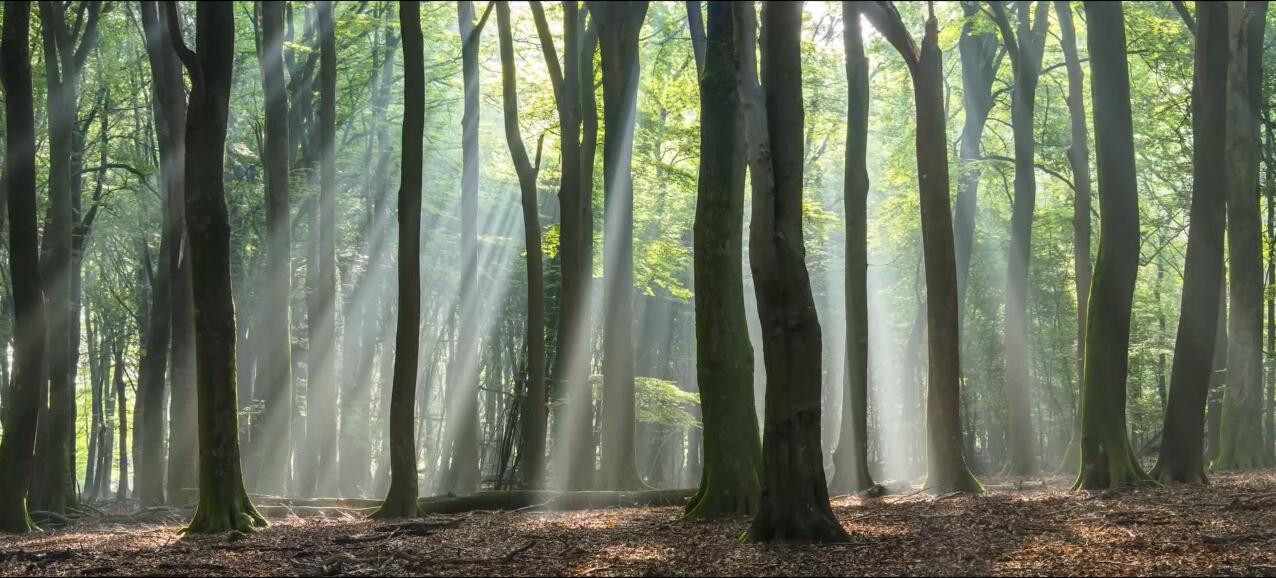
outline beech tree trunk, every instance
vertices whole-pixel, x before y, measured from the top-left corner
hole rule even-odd
[[[1086,340],[1086,324],[1091,274],[1090,248],[1091,244],[1091,203],[1092,189],[1089,159],[1089,148],[1084,101],[1084,75],[1077,49],[1075,30],[1070,2],[1059,0],[1055,3],[1060,25],[1060,41],[1068,76],[1068,93],[1066,98],[1070,117],[1070,142],[1067,154],[1072,173],[1075,198],[1073,207],[1074,279],[1077,300],[1076,361],[1077,391],[1079,395],[1084,374],[1084,347]],[[1078,406],[1074,419],[1073,433],[1058,470],[1074,474],[1079,467],[1079,450],[1080,414]]]
[[[195,335],[199,444],[199,501],[192,521],[184,531],[192,533],[248,532],[266,525],[265,519],[253,508],[243,484],[240,460],[235,351],[236,328],[230,273],[230,228],[225,200],[223,163],[234,52],[234,16],[231,4],[203,2],[196,5],[196,35],[199,51],[194,53],[184,45],[176,4],[165,5],[171,40],[191,78],[190,107],[186,128],[186,168],[185,215],[190,247],[193,295],[195,303]]]
[[[30,1],[5,1],[0,54],[5,100],[5,147],[4,182],[9,230],[9,264],[15,313],[12,378],[5,400],[4,435],[0,440],[0,531],[21,533],[37,530],[28,515],[27,496],[33,465],[40,398],[39,390],[44,386],[47,320],[40,266],[37,214],[34,113],[29,35],[30,21]]]
[[[399,242],[397,275],[399,298],[390,410],[389,441],[390,487],[382,506],[373,517],[413,517],[419,514],[414,419],[419,346],[420,302],[420,255],[422,170],[424,127],[424,50],[420,19],[420,2],[404,1],[399,7],[404,63],[404,89],[405,98],[402,137],[401,181],[398,204]]]
[[[745,168],[745,141],[740,110],[734,27],[731,2],[712,0],[708,2],[707,33],[703,72],[700,78],[700,164],[694,234],[696,361],[696,381],[700,387],[703,428],[704,463],[698,491],[687,506],[688,517],[707,518],[752,514],[757,512],[762,459],[757,417],[753,397],[753,349],[749,339],[744,299],[743,256],[743,235]]]
[[[598,29],[603,84],[604,144],[604,284],[603,391],[601,429],[602,444],[599,489],[618,491],[638,490],[645,487],[636,466],[636,444],[635,367],[633,341],[633,181],[631,169],[639,76],[638,38],[649,4],[645,1],[600,2],[592,1],[587,4]]]
[[[543,468],[548,406],[546,391],[545,306],[543,261],[537,181],[540,166],[542,137],[538,142],[534,164],[529,158],[521,136],[517,92],[517,78],[508,2],[501,1],[496,4],[501,62],[505,136],[519,181],[525,233],[525,247],[527,263],[527,325],[526,398],[521,419],[525,465],[536,464],[537,475],[543,475]],[[540,485],[539,478],[529,478],[536,481],[531,485]]]
[[[1197,2],[1193,97],[1193,190],[1183,292],[1159,457],[1150,475],[1159,482],[1207,484],[1204,456],[1205,409],[1216,342],[1221,286],[1218,280],[1224,277],[1223,257],[1226,211],[1225,192],[1217,189],[1226,179],[1226,156],[1225,149],[1227,109],[1226,94],[1228,51],[1228,9],[1225,3]]]
[[[256,476],[253,486],[257,492],[280,495],[286,493],[291,474],[293,395],[291,344],[291,222],[289,200],[288,125],[288,104],[284,81],[283,45],[284,39],[284,5],[277,2],[258,2],[262,33],[261,45],[258,56],[264,94],[265,136],[263,155],[266,185],[266,241],[267,283],[259,325],[261,351],[257,358],[258,387],[253,392],[262,403],[262,412],[254,422],[254,448],[258,462],[254,468]]]
[[[1267,2],[1230,3],[1231,58],[1227,86],[1227,140],[1228,170],[1227,225],[1230,283],[1230,310],[1228,333],[1227,379],[1222,408],[1219,453],[1212,466],[1216,469],[1254,469],[1262,466],[1264,455],[1262,427],[1263,390],[1262,311],[1263,296],[1261,230],[1258,190],[1259,139],[1257,126],[1262,78],[1261,63]]]
[[[860,12],[854,2],[843,2],[844,39],[848,85],[848,112],[844,198],[846,229],[846,288],[845,300],[846,322],[846,352],[845,387],[837,448],[833,456],[835,473],[829,488],[835,493],[859,492],[871,489],[874,483],[868,468],[868,437],[869,335],[867,276],[867,200],[869,189],[867,162],[868,115],[870,103],[868,69],[861,33]]]
[[[1012,30],[1002,2],[990,3],[1014,70],[1012,97],[1012,128],[1014,135],[1014,158],[1015,172],[1010,244],[1007,271],[1004,341],[1005,382],[1008,405],[1008,440],[1009,452],[1006,473],[1019,476],[1030,475],[1037,471],[1036,440],[1031,418],[1028,315],[1028,280],[1031,251],[1031,237],[1036,195],[1035,158],[1034,101],[1047,29],[1049,2],[1038,2],[1035,25],[1030,25],[1030,2],[1020,1],[1016,3],[1018,34]]]
[[[824,454],[821,445],[821,334],[806,267],[802,223],[804,115],[801,76],[801,3],[767,2],[763,7],[761,85],[755,65],[755,17],[752,3],[736,3],[733,7],[740,94],[746,130],[753,199],[749,252],[762,331],[766,384],[760,505],[745,538],[753,542],[841,542],[849,539],[830,509],[823,467]]]
[[[1090,60],[1101,222],[1099,253],[1092,282],[1087,324],[1086,354],[1081,402],[1081,468],[1074,489],[1099,490],[1114,487],[1150,483],[1130,447],[1126,424],[1126,390],[1128,377],[1130,320],[1138,263],[1139,239],[1139,214],[1123,7],[1119,3],[1085,2]]]

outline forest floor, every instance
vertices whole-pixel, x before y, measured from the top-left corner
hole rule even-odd
[[[931,496],[905,493],[877,498],[838,497],[833,508],[852,538],[851,543],[825,546],[764,546],[739,543],[748,519],[708,522],[686,521],[677,507],[629,508],[571,512],[475,512],[417,520],[377,521],[323,509],[324,516],[276,516],[268,529],[249,535],[179,537],[183,513],[154,511],[138,516],[110,512],[73,521],[68,526],[26,536],[0,536],[0,575],[301,575],[305,576],[422,575],[984,575],[1276,575],[1276,471],[1214,475],[1210,488],[1168,487],[1093,494],[1066,491],[1066,479],[994,480],[985,496]]]

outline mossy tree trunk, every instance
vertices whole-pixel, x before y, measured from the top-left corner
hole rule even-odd
[[[746,321],[742,256],[745,171],[745,141],[740,117],[732,6],[730,2],[711,0],[708,5],[704,71],[700,79],[700,164],[694,234],[696,358],[696,381],[700,385],[704,457],[699,489],[686,508],[688,517],[706,518],[755,513],[760,489],[761,447],[753,396],[753,352]]]
[[[404,81],[405,99],[402,136],[401,182],[398,202],[399,240],[398,288],[399,300],[390,406],[389,442],[390,486],[382,506],[373,517],[411,517],[419,514],[415,439],[413,414],[415,406],[419,343],[420,303],[420,242],[422,169],[424,126],[424,61],[419,2],[405,1],[399,6],[404,65]]]
[[[1259,157],[1258,116],[1262,74],[1261,63],[1267,2],[1230,3],[1229,22],[1231,55],[1227,87],[1227,152],[1228,158],[1227,227],[1230,281],[1230,315],[1228,329],[1227,381],[1222,406],[1219,454],[1213,463],[1214,469],[1249,469],[1262,467],[1264,457],[1262,425],[1263,395],[1262,307],[1263,297],[1261,226],[1257,182]]]
[[[185,531],[191,533],[245,532],[267,525],[263,517],[252,507],[243,484],[240,459],[235,351],[235,316],[230,274],[230,230],[225,199],[223,156],[225,144],[234,50],[234,16],[231,4],[204,2],[196,5],[196,36],[199,52],[189,50],[182,39],[176,3],[165,6],[171,40],[191,79],[190,106],[186,129],[186,174],[185,213],[190,248],[194,308],[199,445],[199,500],[193,519]]]
[[[34,111],[29,41],[30,1],[5,1],[3,18],[3,34],[0,40],[0,62],[5,100],[5,147],[4,178],[9,230],[9,266],[15,315],[12,375],[5,397],[4,436],[0,440],[0,532],[24,533],[36,529],[27,512],[28,485],[32,474],[40,390],[44,385],[47,321],[38,248]]]
[[[928,373],[926,399],[926,431],[927,477],[924,488],[932,492],[982,492],[982,487],[967,467],[963,450],[960,408],[960,356],[957,281],[952,214],[950,204],[941,54],[938,45],[938,28],[933,12],[928,17],[920,51],[891,2],[879,2],[866,5],[866,16],[904,58],[913,79],[916,108],[916,140],[926,291],[926,313]]]
[[[1150,483],[1129,445],[1126,423],[1126,398],[1131,310],[1138,266],[1139,220],[1130,95],[1123,10],[1119,3],[1087,2],[1088,44],[1091,56],[1092,96],[1096,130],[1095,140],[1101,220],[1099,253],[1091,288],[1087,324],[1086,356],[1081,399],[1081,463],[1075,488],[1091,490]]]
[[[1226,211],[1225,191],[1218,190],[1226,177],[1226,92],[1228,53],[1228,9],[1226,3],[1198,2],[1193,87],[1193,191],[1183,293],[1159,458],[1150,476],[1159,481],[1207,484],[1204,457],[1205,409],[1216,342],[1221,287],[1218,280],[1224,276],[1223,257]]]
[[[631,168],[639,76],[639,35],[648,7],[647,1],[626,1],[620,2],[588,2],[589,11],[598,29],[603,87],[604,145],[604,305],[603,372],[604,376],[601,429],[601,460],[598,486],[606,490],[636,490],[644,487],[636,466],[636,439],[635,368],[633,344],[633,180]]]
[[[753,198],[749,250],[762,333],[766,384],[761,487],[758,509],[745,538],[753,542],[840,542],[850,539],[831,511],[823,466],[824,455],[821,445],[821,333],[806,267],[802,223],[804,115],[801,76],[801,35],[802,7],[800,3],[766,2],[762,17],[762,83],[758,78],[755,55],[756,25],[753,3],[734,3],[733,22],[742,113],[745,125]]]
[[[829,489],[836,493],[860,492],[872,488],[874,483],[868,468],[867,450],[868,442],[869,329],[867,291],[867,200],[869,189],[867,162],[868,113],[870,104],[867,60],[861,35],[860,13],[855,2],[843,2],[844,39],[848,88],[848,115],[845,160],[844,199],[846,230],[846,326],[846,369],[839,440],[833,458],[835,471]]]

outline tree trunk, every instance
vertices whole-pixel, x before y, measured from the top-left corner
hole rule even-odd
[[[1005,473],[1018,476],[1031,475],[1037,471],[1037,457],[1033,445],[1035,435],[1031,419],[1030,394],[1028,311],[1028,280],[1031,251],[1031,237],[1036,195],[1035,158],[1034,101],[1044,46],[1049,4],[1044,1],[1038,2],[1035,26],[1030,26],[1029,2],[1019,1],[1017,5],[1018,34],[1012,31],[1002,2],[991,2],[994,19],[999,27],[1014,69],[1014,81],[1012,93],[1012,128],[1014,135],[1014,155],[1015,177],[1007,276],[1004,339],[1004,354],[1008,416],[1009,459]]]
[[[835,474],[829,489],[835,493],[859,492],[871,489],[874,483],[868,468],[868,403],[869,369],[867,279],[867,200],[869,184],[866,160],[867,156],[868,115],[870,103],[867,60],[861,35],[861,14],[853,2],[843,2],[844,42],[847,56],[846,71],[848,82],[848,113],[844,201],[846,217],[846,285],[845,292],[846,329],[845,390],[843,394],[841,423],[837,448],[833,456]]]
[[[413,413],[415,404],[419,346],[420,300],[420,254],[422,166],[424,129],[424,61],[419,2],[407,1],[400,4],[401,33],[404,57],[404,89],[405,98],[402,139],[401,183],[398,202],[399,240],[398,286],[399,300],[389,424],[389,465],[391,481],[387,496],[381,508],[373,515],[377,517],[413,517],[419,514],[416,457]]]
[[[639,70],[638,38],[648,7],[647,1],[591,2],[586,3],[598,29],[603,83],[604,147],[604,315],[602,446],[599,489],[620,491],[642,489],[644,485],[637,471],[635,438],[636,428],[633,333],[633,182],[631,170]]]
[[[704,466],[701,473],[699,490],[688,505],[688,517],[707,518],[752,514],[757,512],[762,458],[753,394],[753,350],[749,339],[745,309],[742,265],[745,170],[745,142],[740,114],[735,42],[731,2],[712,0],[708,4],[708,36],[704,58],[704,71],[700,77],[700,166],[694,234],[696,361],[696,381],[700,387],[703,424]]]
[[[479,39],[488,14],[475,25],[473,1],[461,0],[457,4],[461,35],[463,39],[462,62],[464,93],[462,128],[461,230],[461,262],[462,272],[459,297],[460,317],[457,348],[458,354],[449,358],[449,363],[459,365],[450,372],[453,378],[448,389],[448,434],[444,446],[449,455],[445,461],[438,492],[442,494],[470,494],[478,491],[481,482],[479,469],[478,360],[480,302],[478,292],[478,242],[479,128],[480,114],[479,91]]]
[[[1089,161],[1089,149],[1084,100],[1084,77],[1077,49],[1071,6],[1067,1],[1056,1],[1056,9],[1060,23],[1061,44],[1068,75],[1068,90],[1067,101],[1071,127],[1070,142],[1067,154],[1073,177],[1074,192],[1073,219],[1074,257],[1074,277],[1077,300],[1076,358],[1077,392],[1081,391],[1081,381],[1084,375],[1084,345],[1086,341],[1086,324],[1091,272],[1090,250],[1091,240],[1091,175]],[[1072,437],[1058,470],[1062,472],[1075,473],[1079,467],[1079,452],[1080,416],[1079,407],[1075,413]]]
[[[732,8],[742,113],[745,125],[753,198],[749,251],[762,331],[766,381],[760,505],[745,538],[753,542],[837,542],[849,540],[829,507],[820,436],[821,392],[821,336],[806,266],[802,228],[803,160],[803,118],[800,47],[802,12],[800,3],[766,2],[762,18],[762,85],[758,81],[754,54],[756,25],[752,3],[737,3]]]
[[[1123,7],[1118,3],[1086,2],[1085,9],[1089,26],[1088,43],[1091,60],[1092,88],[1101,221],[1099,254],[1094,273],[1087,323],[1086,354],[1081,402],[1081,462],[1075,489],[1100,489],[1149,483],[1129,445],[1126,423],[1126,392],[1128,372],[1130,317],[1138,265],[1139,217]]]
[[[6,1],[0,52],[5,100],[5,145],[4,186],[8,211],[9,237],[9,262],[15,313],[12,380],[7,394],[4,418],[4,436],[0,440],[0,532],[25,533],[36,529],[27,512],[27,494],[32,472],[40,391],[44,384],[47,320],[40,267],[37,213],[34,112],[29,41],[30,2]]]
[[[578,338],[589,333],[587,318],[589,314],[587,287],[593,268],[581,262],[584,225],[591,222],[591,215],[582,213],[582,207],[592,207],[590,200],[582,198],[581,139],[581,57],[582,15],[576,0],[565,0],[563,4],[563,60],[560,68],[556,49],[540,2],[531,2],[535,24],[551,79],[560,128],[560,156],[561,172],[559,190],[560,217],[558,254],[560,278],[556,340],[550,379],[556,390],[553,395],[558,398],[573,398],[573,392],[580,390],[589,395],[587,360],[580,360],[588,345]],[[539,449],[528,444],[524,470],[527,482],[532,489],[543,489],[546,466],[545,446],[542,442]],[[565,425],[582,423],[572,401],[568,401],[567,412],[572,415],[562,420]],[[579,439],[566,429],[555,439],[571,438],[570,444]],[[563,452],[563,458],[570,459],[573,451]],[[592,91],[592,77],[587,84]],[[568,471],[569,480],[576,473]],[[547,424],[542,427],[542,438]]]
[[[141,411],[136,417],[141,449],[137,464],[138,483],[135,489],[142,506],[157,506],[165,503],[165,441],[166,385],[165,380],[170,342],[172,293],[171,289],[173,240],[168,233],[173,227],[171,221],[170,196],[162,199],[164,233],[161,239],[159,259],[151,293],[152,299],[147,340],[140,369],[138,394]],[[155,129],[160,146],[162,180],[166,183],[171,169],[171,151],[165,150],[170,132],[163,110],[164,92],[168,87],[163,83],[164,59],[171,54],[171,48],[162,36],[157,6],[153,1],[141,2],[141,16],[151,69]]]
[[[1158,461],[1150,475],[1159,482],[1206,484],[1204,452],[1205,409],[1215,348],[1215,330],[1219,321],[1220,280],[1224,276],[1223,257],[1226,211],[1225,193],[1216,189],[1227,178],[1225,146],[1227,109],[1226,94],[1228,51],[1228,9],[1225,3],[1197,2],[1193,102],[1194,179],[1182,302],[1171,372],[1171,378]]]
[[[1228,330],[1227,380],[1222,409],[1219,454],[1211,467],[1215,469],[1251,469],[1263,466],[1262,404],[1263,396],[1262,306],[1263,298],[1261,239],[1261,217],[1257,192],[1259,95],[1262,75],[1261,63],[1267,2],[1251,2],[1230,5],[1231,55],[1227,88],[1227,150],[1228,160],[1227,227],[1230,279],[1230,315]]]
[[[119,440],[119,476],[116,494],[116,501],[121,502],[127,499],[129,494],[129,464],[128,425],[123,354],[123,350],[127,342],[121,337],[120,342],[116,344],[113,356],[115,365],[114,374],[114,393],[116,397],[116,409],[118,413],[117,423]]]
[[[199,503],[186,533],[218,533],[233,530],[245,532],[267,525],[249,501],[242,479],[236,394],[235,319],[230,273],[230,230],[225,199],[223,162],[234,49],[234,16],[231,4],[199,3],[196,7],[196,38],[199,48],[198,54],[188,49],[181,37],[181,28],[176,5],[167,5],[166,13],[171,40],[191,78],[190,107],[186,128],[186,173],[191,178],[186,182],[185,215],[190,248],[193,296],[199,306],[194,310],[199,444]]]
[[[967,467],[963,451],[960,408],[960,354],[953,222],[949,202],[949,187],[941,54],[938,47],[937,26],[933,13],[928,18],[920,52],[892,3],[879,2],[866,13],[877,28],[903,56],[912,73],[917,114],[916,148],[919,178],[923,252],[925,258],[928,365],[926,404],[927,479],[923,488],[934,493],[962,492],[981,492],[982,488]]]
[[[958,183],[954,211],[955,258],[957,267],[959,319],[964,318],[966,287],[973,247],[979,183],[982,172],[978,163],[982,158],[982,133],[994,103],[991,91],[999,63],[997,36],[990,31],[976,29],[974,23],[981,10],[977,2],[963,1],[962,6],[965,17],[958,45],[961,61],[964,116],[959,157],[962,162],[962,170]]]
[[[501,60],[505,134],[520,185],[525,234],[525,244],[527,267],[527,394],[521,419],[524,456],[524,463],[543,475],[548,403],[546,392],[545,343],[545,306],[543,261],[537,185],[536,181],[540,166],[542,138],[538,143],[534,165],[529,159],[523,142],[519,124],[516,69],[508,3],[503,1],[496,4]],[[531,486],[540,486],[544,480],[530,477]]]
[[[258,2],[262,33],[262,41],[258,56],[265,99],[265,139],[262,155],[266,181],[266,289],[258,328],[261,333],[257,363],[258,386],[253,393],[262,404],[261,413],[254,421],[254,449],[259,461],[254,468],[256,476],[252,486],[260,493],[286,494],[291,470],[293,391],[291,347],[291,224],[289,198],[288,131],[288,105],[284,82],[283,47],[284,5],[276,2]]]

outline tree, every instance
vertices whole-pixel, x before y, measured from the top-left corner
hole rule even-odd
[[[310,477],[302,488],[307,493],[336,495],[336,399],[337,395],[336,332],[336,268],[335,147],[336,51],[332,1],[320,1],[317,6],[320,47],[320,95],[318,137],[320,153],[317,264],[315,275],[317,298],[312,301],[309,313],[310,342],[307,364],[307,434],[306,471]]]
[[[4,436],[0,440],[0,531],[22,533],[37,530],[28,514],[27,502],[28,484],[32,474],[40,390],[44,383],[47,322],[38,250],[34,112],[29,41],[30,1],[5,1],[3,19],[3,35],[0,41],[0,78],[3,82],[5,101],[5,157],[3,188],[6,196],[9,230],[9,264],[15,314],[13,365],[9,390],[5,395]]]
[[[829,489],[836,493],[860,492],[871,489],[875,485],[868,469],[868,416],[869,356],[867,270],[868,266],[867,233],[867,200],[869,189],[867,162],[868,115],[870,102],[868,78],[868,64],[861,35],[860,12],[854,2],[843,2],[844,38],[848,87],[848,117],[844,193],[846,240],[846,365],[841,424],[836,452],[833,457],[835,472]]]
[[[1226,209],[1225,193],[1216,189],[1226,178],[1226,156],[1225,149],[1227,109],[1226,94],[1228,62],[1228,9],[1225,3],[1198,2],[1193,83],[1193,190],[1182,302],[1159,456],[1150,476],[1160,482],[1207,484],[1204,460],[1205,407],[1216,344],[1215,335],[1220,309],[1218,305],[1222,288],[1218,280],[1224,276],[1223,256]]]
[[[284,26],[284,5],[276,2],[259,2],[257,6],[262,30],[262,40],[258,55],[265,101],[265,143],[263,157],[266,180],[267,274],[265,302],[259,328],[264,334],[259,342],[262,352],[257,358],[258,385],[253,392],[265,402],[258,429],[265,435],[253,435],[259,455],[254,486],[260,492],[282,494],[287,490],[291,469],[293,394],[290,324],[291,262],[291,224],[289,199],[288,134],[288,106],[284,80],[283,46]]]
[[[424,51],[421,29],[419,2],[407,1],[400,4],[400,18],[404,64],[404,90],[405,98],[402,137],[402,171],[398,205],[399,236],[398,281],[399,301],[390,409],[389,442],[390,486],[381,508],[374,513],[373,517],[413,517],[419,514],[415,439],[413,413],[415,406],[419,343],[420,307],[420,253],[422,168],[425,106]]]
[[[115,345],[113,354],[115,367],[114,374],[114,391],[116,398],[117,419],[119,442],[119,468],[120,474],[116,494],[116,502],[122,502],[129,497],[128,428],[125,378],[124,373],[125,369],[123,357],[123,350],[127,342],[124,338],[120,337]]]
[[[1014,83],[1012,93],[1012,126],[1014,134],[1015,183],[1007,277],[1004,343],[1009,428],[1007,437],[1010,445],[1007,473],[1014,475],[1029,475],[1035,473],[1038,465],[1034,449],[1036,437],[1031,419],[1028,343],[1028,269],[1031,252],[1031,236],[1036,193],[1035,160],[1034,102],[1048,23],[1049,2],[1038,1],[1034,24],[1030,24],[1029,1],[1018,1],[1017,6],[1018,36],[1011,28],[1002,2],[990,2],[991,7],[1014,71]]]
[[[462,43],[462,68],[464,91],[464,112],[462,122],[461,247],[460,319],[457,350],[460,368],[450,372],[453,378],[448,390],[448,418],[439,494],[471,494],[478,491],[480,482],[479,463],[478,382],[479,375],[478,358],[479,301],[477,285],[478,265],[478,244],[479,124],[479,75],[478,60],[479,38],[493,6],[490,2],[479,22],[475,25],[473,1],[461,0],[457,3]]]
[[[1228,167],[1227,228],[1230,278],[1227,377],[1222,409],[1219,454],[1211,466],[1216,469],[1250,469],[1263,466],[1264,454],[1262,428],[1263,395],[1262,366],[1262,314],[1263,294],[1261,232],[1262,223],[1257,191],[1259,153],[1258,116],[1262,79],[1261,63],[1267,3],[1260,0],[1230,5],[1231,56],[1227,86],[1227,143]]]
[[[1074,489],[1100,489],[1149,483],[1130,448],[1126,423],[1126,384],[1129,362],[1130,317],[1138,265],[1139,217],[1123,7],[1117,3],[1089,2],[1085,5],[1092,84],[1092,105],[1095,117],[1095,141],[1101,221],[1099,251],[1090,292],[1086,336],[1086,354],[1081,394],[1081,437],[1080,470]]]
[[[638,38],[648,7],[647,1],[602,2],[592,1],[587,4],[598,29],[603,84],[604,146],[604,306],[602,432],[600,487],[609,490],[632,490],[644,487],[636,466],[635,370],[633,344],[633,180],[631,170],[639,75]]]
[[[766,2],[763,13],[761,85],[755,63],[756,27],[752,3],[736,3],[733,10],[740,98],[745,128],[753,196],[749,251],[762,331],[767,387],[763,435],[762,472],[759,505],[745,539],[754,542],[838,542],[850,539],[831,512],[824,475],[820,435],[821,391],[821,336],[806,266],[802,229],[803,121],[800,44],[801,3]]]
[[[745,308],[742,258],[745,172],[745,141],[740,113],[732,3],[713,0],[709,1],[703,72],[700,76],[700,167],[694,228],[696,380],[700,387],[704,434],[704,460],[699,489],[686,508],[689,517],[708,518],[755,513],[758,508],[762,456],[753,396],[753,348],[749,339]]]
[[[529,450],[528,462],[537,461],[543,466],[548,404],[546,393],[545,342],[545,295],[537,178],[540,168],[542,137],[538,141],[534,164],[529,160],[519,125],[516,70],[508,2],[501,1],[496,4],[501,60],[505,134],[519,181],[525,233],[525,250],[527,257],[527,396],[522,421],[524,429],[524,447]]]
[[[533,0],[530,4],[551,84],[560,128],[560,159],[561,171],[559,193],[560,214],[558,255],[560,276],[557,340],[553,365],[550,369],[552,381],[560,391],[591,393],[588,383],[588,363],[579,362],[588,345],[578,337],[589,332],[578,320],[588,316],[587,289],[592,272],[592,253],[587,265],[580,262],[589,245],[582,244],[582,233],[589,228],[588,242],[592,242],[592,199],[583,199],[581,127],[581,55],[582,17],[577,0],[563,1],[563,57],[561,65],[541,2]],[[541,489],[544,484],[546,461],[545,438],[548,430],[547,413],[528,414],[534,423],[525,423],[524,447],[526,480],[533,489]],[[587,428],[592,426],[579,417],[584,412],[574,412],[576,419],[567,420],[577,427],[583,422]],[[569,411],[574,411],[576,402],[573,398],[569,403]],[[575,479],[579,472],[568,472],[569,479]],[[539,396],[548,398],[546,391]],[[592,470],[592,444],[590,466]]]
[[[973,247],[979,183],[982,172],[978,163],[983,158],[982,145],[983,131],[995,101],[992,94],[992,86],[1003,52],[999,51],[997,37],[990,31],[975,27],[975,20],[981,12],[976,1],[963,1],[962,6],[965,17],[958,45],[961,63],[964,116],[959,153],[962,165],[954,207],[954,221],[955,255],[957,271],[959,321],[963,316],[965,309],[965,292]]]
[[[225,199],[223,165],[234,50],[234,15],[230,3],[197,3],[196,24],[197,53],[184,44],[176,4],[166,4],[166,15],[171,41],[191,79],[190,108],[187,118],[185,172],[188,177],[185,193],[185,214],[191,257],[193,300],[200,305],[195,309],[197,400],[199,415],[199,501],[192,521],[184,531],[192,533],[248,532],[267,524],[250,502],[243,484],[239,452],[235,352],[235,317],[230,275],[230,229]]]
[[[925,273],[928,376],[926,402],[926,430],[927,478],[923,488],[935,493],[982,491],[982,487],[966,466],[961,433],[960,380],[961,373],[955,254],[952,215],[949,204],[949,183],[943,98],[942,57],[938,45],[938,26],[932,10],[927,20],[921,48],[917,48],[894,5],[888,1],[865,5],[865,15],[903,57],[912,77],[916,107],[916,144]]]
[[[73,155],[75,147],[75,128],[80,74],[98,36],[98,22],[104,6],[96,2],[86,7],[82,33],[78,24],[73,31],[67,24],[64,4],[43,0],[39,4],[44,54],[49,140],[49,210],[41,256],[48,311],[48,340],[47,361],[49,382],[47,412],[41,419],[36,459],[43,466],[36,471],[31,490],[31,500],[36,509],[62,514],[78,503],[75,475],[75,371],[79,348],[78,293],[79,264],[75,252],[75,223],[79,218],[78,202],[72,189]]]
[[[1076,346],[1076,373],[1079,385],[1084,372],[1084,345],[1086,341],[1086,322],[1091,271],[1090,253],[1091,237],[1091,180],[1088,135],[1084,102],[1084,76],[1077,50],[1071,5],[1067,0],[1057,0],[1055,4],[1060,24],[1060,41],[1068,77],[1067,101],[1071,131],[1067,155],[1073,178],[1074,191],[1073,216],[1073,232],[1074,278],[1077,311]],[[1079,446],[1080,414],[1078,410],[1075,415],[1073,433],[1059,469],[1075,473],[1079,463]]]

